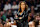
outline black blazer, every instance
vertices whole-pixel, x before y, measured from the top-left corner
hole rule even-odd
[[[20,17],[24,17],[21,19],[23,23],[25,20],[25,22],[28,21],[28,11],[25,12],[25,10],[20,16],[19,14],[20,12],[17,13],[17,16]],[[20,18],[18,18],[18,19],[19,19]]]

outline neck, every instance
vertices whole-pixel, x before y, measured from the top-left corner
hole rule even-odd
[[[24,10],[25,9],[22,9],[22,13]]]

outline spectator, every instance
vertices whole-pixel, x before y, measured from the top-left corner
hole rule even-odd
[[[4,5],[4,1],[2,0],[0,4],[0,8],[2,12],[3,11]]]
[[[35,5],[35,0],[32,0],[30,1],[31,5]]]
[[[31,13],[29,13],[28,20],[29,22],[34,20],[34,18]]]
[[[6,17],[3,12],[2,10],[1,13],[1,19],[4,21],[6,21]]]
[[[16,0],[17,6],[19,4],[19,0]]]
[[[39,14],[34,17],[35,19],[34,20],[29,22],[29,27],[38,27],[39,23],[39,19],[37,18],[40,18],[39,15]]]
[[[11,20],[10,19],[11,17],[14,18],[14,16],[11,11],[12,10],[8,10],[6,16],[10,22]]]
[[[4,6],[4,10],[12,9],[11,8],[11,3],[10,5],[7,1],[6,4]]]
[[[29,27],[35,27],[35,25],[34,21],[30,21],[32,22],[29,22]]]
[[[11,3],[11,0],[8,0],[9,3]]]
[[[6,16],[4,14],[2,10],[0,14],[1,14],[1,17],[0,17],[2,20],[2,24],[4,25],[6,20]]]
[[[34,6],[31,6],[31,12],[33,16],[34,13]]]
[[[15,1],[13,1],[12,9],[18,9],[19,8]]]

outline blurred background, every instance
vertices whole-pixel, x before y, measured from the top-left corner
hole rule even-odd
[[[28,19],[28,23],[34,20],[35,19],[39,21],[40,21],[40,1],[38,0],[0,0],[0,24],[4,25],[5,23],[9,22],[14,21],[15,18],[16,20],[17,15],[16,17],[17,13],[17,12],[19,8],[19,2],[24,1],[25,1],[28,6],[28,14],[29,12]],[[38,20],[38,18],[39,18],[39,19]],[[0,25],[0,27],[1,27],[1,26]]]

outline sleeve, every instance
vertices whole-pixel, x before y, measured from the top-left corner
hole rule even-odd
[[[23,19],[25,22],[28,20],[28,12],[26,12]]]
[[[19,12],[17,12],[17,16],[19,16]]]

